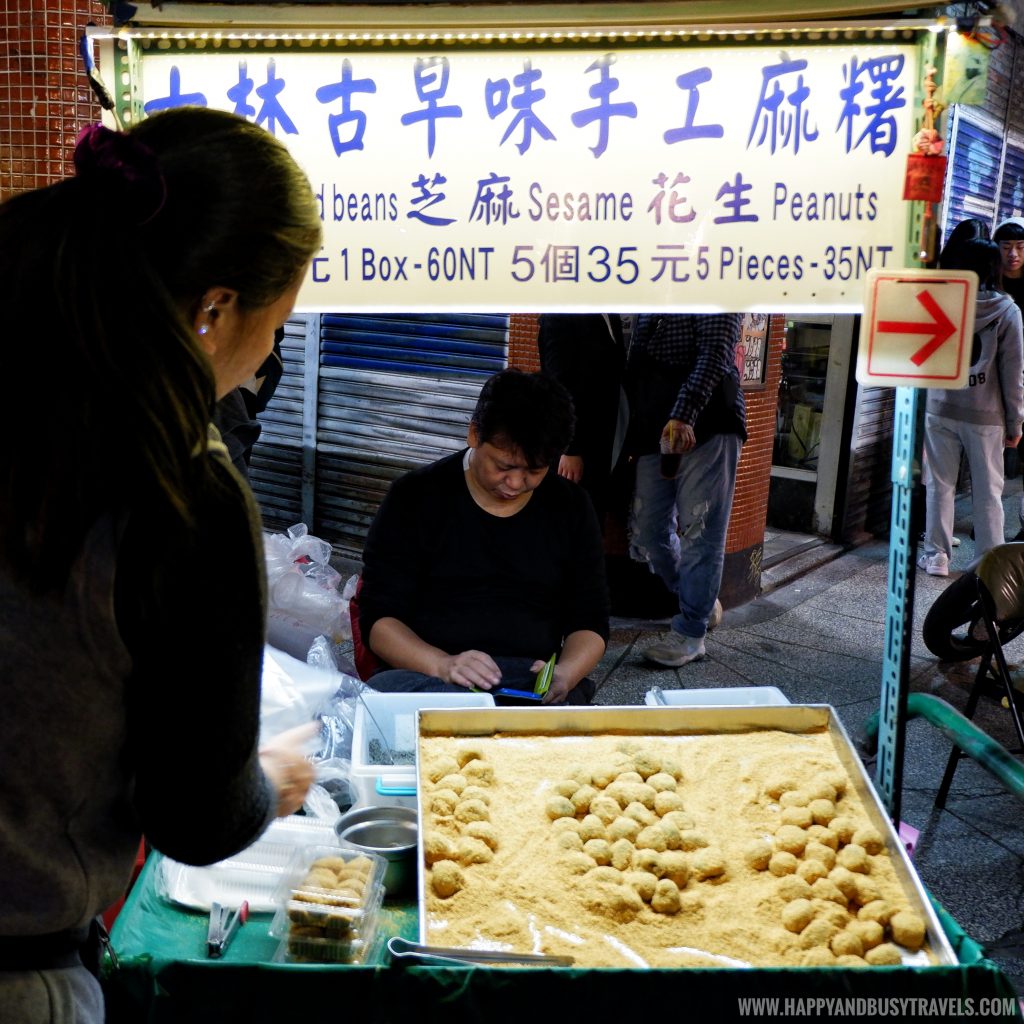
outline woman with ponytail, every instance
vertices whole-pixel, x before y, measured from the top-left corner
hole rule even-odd
[[[321,235],[317,207],[307,180],[280,142],[234,114],[183,107],[153,116],[123,133],[92,125],[78,136],[74,177],[0,203],[0,290],[7,315],[6,389],[0,408],[0,675],[4,704],[0,719],[0,1021],[103,1021],[102,992],[87,967],[95,917],[124,894],[141,837],[176,860],[197,864],[219,861],[253,842],[274,817],[299,808],[312,776],[296,738],[259,748],[259,692],[265,616],[264,566],[258,510],[209,425],[216,400],[250,377],[272,349],[274,332],[287,317]]]

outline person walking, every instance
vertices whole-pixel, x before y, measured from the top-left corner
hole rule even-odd
[[[931,576],[948,576],[951,553],[955,489],[962,452],[966,454],[971,476],[975,552],[978,557],[1005,540],[1002,495],[1004,481],[1003,449],[1017,447],[1024,419],[1024,361],[1021,313],[1012,299],[996,289],[1000,263],[999,244],[982,238],[948,242],[938,261],[942,269],[975,271],[979,283],[968,385],[960,389],[929,389],[927,395],[924,439],[926,500],[926,522],[924,551],[917,564]]]
[[[999,245],[1000,253],[1001,287],[1016,303],[1019,308],[1024,308],[1024,218],[1012,217],[1000,222],[993,234],[993,240]]]
[[[716,604],[723,571],[726,537],[741,447],[746,438],[745,406],[735,359],[742,318],[739,314],[641,316],[636,327],[627,370],[627,389],[631,407],[630,447],[637,452],[636,487],[630,522],[631,556],[647,564],[677,596],[679,611],[672,619],[669,637],[643,651],[647,660],[676,668],[705,656],[704,638]]]

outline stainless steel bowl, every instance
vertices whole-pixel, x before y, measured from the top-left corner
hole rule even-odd
[[[336,830],[343,845],[362,851],[376,854],[384,858],[387,864],[383,882],[386,895],[392,897],[408,894],[416,889],[417,837],[417,814],[415,809],[398,806],[371,806],[351,810],[343,815],[337,823]]]

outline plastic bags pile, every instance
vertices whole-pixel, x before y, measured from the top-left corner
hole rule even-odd
[[[330,565],[331,544],[310,534],[302,522],[289,528],[285,534],[264,534],[269,599],[267,641],[264,662],[261,723],[264,738],[315,718],[322,725],[316,751],[309,756],[316,769],[317,785],[311,789],[305,808],[305,814],[324,818],[333,807],[335,815],[353,802],[349,782],[355,709],[364,686],[354,675],[354,668],[336,648],[351,639],[350,600],[359,578],[355,575],[342,587],[341,575]]]
[[[268,643],[304,661],[315,638],[322,635],[335,645],[351,638],[349,600],[355,588],[355,577],[341,590],[341,575],[330,565],[331,547],[329,543],[310,534],[305,524],[300,523],[289,528],[286,534],[264,534],[269,601],[268,624]]]

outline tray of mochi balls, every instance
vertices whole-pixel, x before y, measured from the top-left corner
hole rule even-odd
[[[522,918],[545,930],[545,953],[570,953],[583,966],[619,966],[607,952],[606,933],[649,966],[686,966],[694,957],[665,947],[696,947],[736,966],[922,966],[958,962],[923,887],[834,709],[825,705],[422,711],[419,717],[420,807],[425,833],[421,850],[421,941],[457,945],[456,935],[475,947],[530,945],[531,934],[518,935],[508,913],[496,924],[491,901],[515,892]],[[530,899],[530,877],[519,877],[535,860],[517,854],[532,843],[547,856],[545,872],[560,886],[560,899]],[[741,900],[775,936],[769,948],[731,926]],[[563,950],[554,936],[572,932],[573,940]]]

